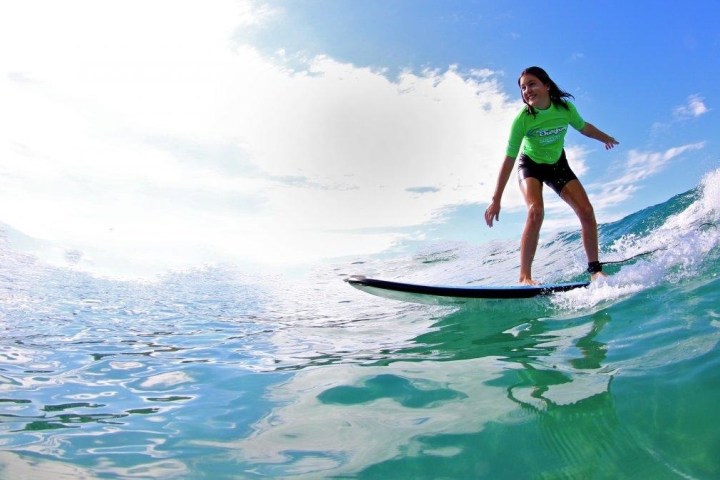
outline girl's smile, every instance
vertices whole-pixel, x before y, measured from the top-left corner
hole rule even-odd
[[[530,74],[525,74],[520,79],[519,83],[523,100],[527,104],[541,110],[549,108],[551,103],[549,92],[549,87],[541,82],[538,78]]]

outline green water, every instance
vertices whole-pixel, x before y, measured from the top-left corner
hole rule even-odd
[[[302,464],[326,465],[328,476],[362,478],[713,478],[720,473],[718,457],[720,435],[710,427],[719,421],[715,406],[720,398],[717,343],[720,325],[710,317],[689,319],[692,313],[672,303],[676,291],[662,290],[643,294],[588,315],[571,318],[537,318],[509,328],[513,319],[490,326],[475,312],[457,312],[437,322],[430,332],[417,337],[414,345],[366,366],[338,365],[304,371],[277,389],[278,398],[294,398],[288,405],[276,410],[271,423],[263,423],[248,441],[259,458]],[[696,293],[718,292],[719,280],[700,287]],[[717,293],[697,305],[717,309]]]
[[[470,247],[438,245],[418,256],[369,259],[320,268],[299,279],[255,276],[228,266],[170,275],[152,283],[111,281],[48,266],[15,251],[5,240],[0,248],[0,479],[124,478],[231,479],[295,478],[422,479],[720,479],[720,291],[718,202],[713,179],[696,190],[601,229],[605,258],[629,257],[646,250],[654,253],[611,268],[609,281],[539,301],[481,301],[458,307],[420,305],[377,298],[349,287],[341,280],[353,272],[448,284],[487,276],[490,269],[503,283],[516,274],[516,242]],[[576,269],[579,238],[567,232],[542,243],[537,262],[540,272],[567,272]]]

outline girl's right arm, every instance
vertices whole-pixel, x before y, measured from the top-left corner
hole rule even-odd
[[[487,208],[485,214],[485,219],[488,226],[492,228],[494,219],[499,221],[499,215],[501,207],[501,200],[503,193],[513,169],[515,158],[516,157],[506,156],[498,176],[495,191],[491,202]]]

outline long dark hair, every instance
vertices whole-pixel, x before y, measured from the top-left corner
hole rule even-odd
[[[552,80],[545,70],[537,66],[533,66],[523,70],[518,78],[518,87],[520,84],[520,78],[526,74],[535,76],[540,82],[549,87],[549,94],[551,103],[557,106],[561,106],[567,110],[569,109],[566,99],[569,98],[575,99],[573,95],[559,88],[557,84]],[[535,116],[536,112],[534,108],[525,102],[524,97],[522,102],[526,103],[527,113]]]

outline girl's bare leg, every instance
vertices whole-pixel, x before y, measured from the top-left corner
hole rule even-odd
[[[527,214],[525,226],[522,233],[520,249],[520,273],[519,282],[522,284],[532,285],[537,283],[532,279],[532,264],[536,251],[539,240],[539,234],[544,217],[544,203],[542,195],[542,183],[538,180],[534,178],[525,178],[520,182],[521,190],[524,196],[527,208]]]
[[[560,196],[575,212],[581,224],[581,231],[582,239],[588,262],[588,263],[598,261],[599,255],[599,244],[598,239],[597,224],[593,208],[590,202],[586,192],[581,183],[577,180],[572,180],[566,184],[561,192]],[[599,276],[605,276],[600,272],[593,275],[593,279]]]

